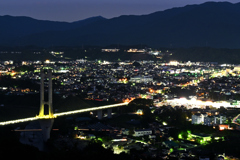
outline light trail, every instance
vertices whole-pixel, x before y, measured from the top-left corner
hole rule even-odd
[[[128,102],[124,102],[126,103],[121,103],[117,104],[107,105],[98,107],[94,107],[90,108],[77,110],[64,112],[54,114],[54,117],[67,115],[80,113],[85,112],[93,111],[98,110],[111,108],[116,107],[123,106],[128,104]],[[20,119],[7,121],[3,122],[0,122],[0,125],[7,125],[19,123],[24,122],[32,121],[40,119],[50,119],[48,118],[49,116],[40,117],[36,116],[37,117],[32,117]]]
[[[234,123],[238,125],[240,125],[238,122],[237,124],[237,120],[240,116],[240,114],[238,114],[232,121],[232,123]]]
[[[54,114],[54,116],[60,116],[79,113],[85,112],[98,110],[111,108],[121,106],[127,105],[128,103],[127,101],[126,103],[122,103],[118,104],[108,105],[99,107],[95,107],[91,108],[83,109],[71,111],[59,113]]]
[[[27,118],[21,119],[13,120],[2,122],[0,122],[0,125],[6,125],[18,123],[24,122],[31,121],[39,119],[38,117],[29,117],[31,118]]]

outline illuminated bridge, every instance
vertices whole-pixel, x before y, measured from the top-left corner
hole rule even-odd
[[[108,118],[111,118],[112,114],[112,108],[115,107],[123,106],[129,104],[127,103],[123,103],[108,105],[83,109],[65,112],[59,113],[53,113],[52,98],[52,69],[47,68],[42,68],[40,74],[41,74],[40,87],[40,104],[39,115],[35,117],[31,117],[22,119],[13,120],[2,122],[0,122],[0,125],[7,125],[36,120],[38,120],[42,129],[43,136],[43,140],[46,142],[50,137],[51,128],[52,128],[54,121],[54,119],[58,116],[68,115],[73,114],[85,112],[96,111],[97,109],[98,115],[98,119],[102,119],[102,110],[107,109],[108,114]],[[49,100],[45,101],[44,96],[45,86],[44,79],[48,80],[48,99]],[[49,114],[45,115],[45,106],[49,107],[48,108],[48,113]]]
[[[89,108],[77,110],[64,112],[54,114],[53,117],[55,117],[67,115],[81,113],[86,112],[97,111],[97,110],[99,111],[98,116],[100,116],[102,110],[105,109],[109,109],[116,107],[123,106],[128,104],[128,102],[124,103],[123,103],[108,105],[102,106]],[[14,124],[18,123],[31,121],[35,120],[44,119],[44,118],[48,119],[50,117],[47,115],[44,117],[38,117],[40,116],[26,118],[22,119],[13,120],[2,122],[0,122],[0,125],[7,125]],[[108,114],[112,113],[110,111],[112,110],[109,110]]]

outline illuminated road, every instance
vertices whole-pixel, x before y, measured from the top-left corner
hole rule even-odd
[[[108,105],[97,107],[95,107],[83,109],[78,110],[70,111],[59,113],[54,114],[54,117],[62,116],[67,115],[80,113],[85,112],[95,111],[98,110],[111,108],[116,107],[123,106],[128,104],[128,102],[124,103],[123,103]],[[45,119],[43,118],[48,118],[48,116],[44,117],[32,117],[21,119],[6,121],[4,122],[0,122],[0,125],[7,125],[19,123],[24,122],[32,121],[37,120],[42,118]]]

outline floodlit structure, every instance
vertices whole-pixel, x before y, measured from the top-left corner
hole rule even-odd
[[[95,107],[83,109],[76,110],[63,112],[54,114],[54,117],[63,116],[68,115],[81,113],[86,112],[96,111],[99,110],[108,109],[116,107],[124,106],[128,104],[130,102],[124,102],[126,103],[121,103],[108,105]],[[45,119],[38,116],[35,117],[32,117],[20,119],[12,120],[8,121],[0,122],[0,126],[3,125],[7,125],[19,123],[24,122],[32,121],[41,119]]]
[[[39,118],[39,122],[41,126],[43,135],[43,139],[45,142],[50,138],[50,134],[54,120],[55,116],[53,114],[52,97],[52,69],[46,69],[48,70],[41,69],[40,75],[41,73],[40,88],[40,107],[39,114],[37,117]],[[48,81],[48,101],[45,101],[44,98],[44,81],[45,77]],[[46,112],[45,111],[45,105],[48,106],[48,112]],[[46,113],[46,115],[44,114]]]
[[[53,117],[51,118],[55,117],[53,115],[52,98],[52,70],[50,69],[46,70],[42,69],[41,71],[41,75],[40,90],[40,104],[39,117],[46,117],[46,116],[50,118]],[[45,101],[44,98],[44,82],[45,76],[48,80],[48,101]],[[48,105],[48,115],[44,115],[44,111],[45,105]],[[45,72],[46,71],[48,72]]]
[[[53,114],[52,97],[52,69],[46,68],[45,69],[41,69],[40,74],[41,74],[40,87],[40,108],[39,113],[36,117],[32,117],[7,121],[1,122],[0,121],[0,125],[7,125],[30,121],[39,120],[42,130],[43,135],[43,139],[45,142],[50,138],[50,134],[54,120],[57,116],[61,116],[86,112],[94,111],[98,111],[98,118],[102,120],[102,110],[107,109],[108,113],[108,118],[112,118],[112,108],[114,107],[118,107],[127,105],[130,102],[108,105],[98,107],[94,107],[90,108],[77,110]],[[44,96],[44,88],[45,82],[44,84],[44,79],[48,79],[48,83],[46,83],[48,87],[48,99],[49,100],[45,101]]]

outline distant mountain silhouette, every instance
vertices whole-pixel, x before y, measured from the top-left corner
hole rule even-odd
[[[199,47],[206,46],[222,48],[240,48],[240,3],[233,4],[228,2],[209,2],[198,5],[188,5],[184,7],[175,8],[157,12],[151,14],[138,16],[122,16],[110,19],[106,19],[100,16],[70,23],[64,22],[58,22],[38,20],[26,17],[21,17],[1,16],[0,19],[0,45],[28,45],[51,46],[57,46],[61,45],[66,46],[95,45],[101,45],[120,44],[124,45],[145,44],[154,47]]]
[[[95,22],[103,20],[105,20],[107,19],[101,16],[94,16],[96,17],[91,17],[86,19],[73,22],[74,23],[81,23],[83,25],[84,24],[85,25]]]

